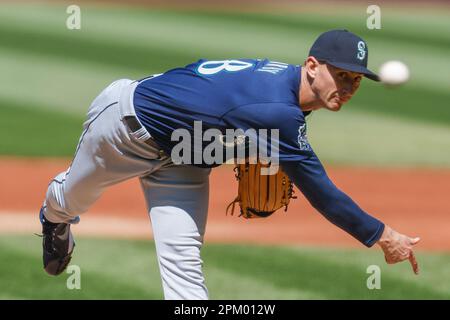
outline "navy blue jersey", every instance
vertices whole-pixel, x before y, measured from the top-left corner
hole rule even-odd
[[[373,245],[382,234],[385,225],[366,213],[354,202],[331,182],[319,160],[313,151],[307,139],[305,118],[299,104],[299,89],[301,73],[301,66],[266,60],[241,59],[237,60],[213,61],[201,60],[182,68],[172,69],[162,74],[141,80],[134,93],[134,106],[139,119],[159,145],[169,154],[179,142],[170,138],[176,129],[182,129],[193,134],[197,122],[201,121],[202,130],[216,129],[223,133],[228,129],[256,130],[263,129],[277,129],[278,155],[281,166],[314,207],[333,223],[345,230],[367,246]],[[199,148],[192,145],[191,152],[201,154],[205,144]],[[215,166],[201,162],[202,166]]]
[[[141,81],[134,94],[134,103],[138,117],[153,137],[168,154],[178,142],[168,139],[176,129],[185,129],[192,133],[194,129],[194,121],[202,121],[202,129],[216,128],[225,133],[225,129],[241,129],[245,131],[249,129],[278,129],[280,137],[279,142],[279,160],[298,160],[310,155],[306,146],[301,150],[298,146],[299,129],[305,125],[304,116],[298,104],[298,91],[300,79],[300,67],[283,63],[266,60],[243,60],[212,61],[200,60],[183,68],[179,68],[168,71],[161,75]]]

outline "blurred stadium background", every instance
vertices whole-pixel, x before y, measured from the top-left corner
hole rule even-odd
[[[395,59],[403,61],[410,67],[411,79],[405,86],[392,89],[365,80],[356,98],[339,113],[315,112],[309,121],[309,139],[319,157],[335,175],[360,181],[359,189],[367,187],[380,211],[401,204],[382,200],[380,193],[384,187],[379,182],[378,189],[370,189],[371,181],[361,181],[361,170],[372,170],[386,178],[385,185],[397,185],[395,179],[413,173],[420,176],[426,189],[391,190],[400,194],[410,191],[411,199],[403,195],[401,205],[407,206],[410,201],[422,203],[421,220],[390,217],[408,231],[421,233],[421,228],[440,226],[441,233],[430,250],[418,251],[423,273],[415,277],[407,264],[387,266],[379,249],[363,249],[358,244],[335,247],[333,241],[325,242],[329,223],[322,220],[324,237],[302,244],[239,242],[227,245],[226,240],[206,242],[203,252],[205,272],[211,299],[450,299],[450,239],[450,206],[443,196],[450,191],[450,62],[450,6],[444,2],[395,2],[381,1],[381,30],[368,30],[366,25],[368,1],[331,2],[275,1],[208,1],[146,2],[142,0],[123,5],[113,1],[39,2],[1,2],[0,7],[0,112],[0,214],[0,299],[162,299],[162,291],[153,244],[150,239],[133,239],[133,231],[127,233],[130,237],[106,235],[107,239],[87,235],[77,237],[77,247],[73,262],[82,268],[82,290],[68,290],[65,285],[67,277],[49,278],[41,268],[40,239],[21,229],[20,224],[27,224],[33,209],[36,215],[48,181],[69,163],[79,137],[87,108],[94,97],[109,83],[120,78],[137,78],[187,64],[198,59],[265,58],[296,64],[302,64],[314,39],[325,30],[344,27],[366,38],[369,46],[369,67],[375,71],[385,61]],[[374,263],[382,268],[382,290],[368,290],[366,267]],[[81,7],[81,30],[68,30],[66,8],[70,3]],[[120,188],[116,219],[126,216],[123,203],[144,202],[137,192],[132,199],[120,199]],[[210,215],[223,216],[224,208],[215,206]],[[216,185],[223,190],[237,188],[237,185]],[[348,237],[339,230],[336,237]],[[434,199],[441,204],[437,207],[429,199]],[[233,223],[242,226],[242,222],[234,218]]]

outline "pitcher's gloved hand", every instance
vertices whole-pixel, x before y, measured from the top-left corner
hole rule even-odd
[[[233,215],[235,207],[235,204],[238,203],[240,207],[240,215],[246,219],[259,218],[265,218],[271,215],[280,208],[285,207],[285,212],[291,198],[296,198],[293,194],[293,185],[288,176],[278,167],[274,172],[267,170],[265,173],[269,172],[274,174],[262,174],[264,168],[269,169],[270,165],[259,163],[253,164],[246,163],[244,164],[239,164],[235,167],[236,177],[238,181],[238,196],[227,206],[227,214],[229,210]]]
[[[421,239],[418,237],[412,238],[405,235],[399,233],[391,228],[387,224],[385,227],[384,232],[376,244],[380,245],[385,255],[385,259],[388,264],[394,264],[408,259],[410,262],[412,267],[415,274],[419,274],[419,267],[414,254],[413,250],[413,246],[417,244]]]

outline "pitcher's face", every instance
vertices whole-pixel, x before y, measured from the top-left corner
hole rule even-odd
[[[335,67],[324,62],[320,62],[311,56],[306,63],[310,63],[314,70],[313,74],[314,76],[311,82],[311,87],[319,103],[316,109],[325,108],[332,111],[339,111],[343,105],[351,99],[359,87],[363,76],[363,74],[349,71]]]
[[[363,76],[362,74],[344,70],[335,67],[325,63],[319,65],[320,71],[316,80],[321,83],[319,85],[321,89],[320,95],[323,102],[324,108],[334,111],[339,111],[343,104],[349,101],[355,93],[359,87]]]

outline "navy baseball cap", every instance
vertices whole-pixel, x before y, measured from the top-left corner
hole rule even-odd
[[[366,77],[375,81],[380,81],[378,75],[367,69],[368,57],[368,48],[366,42],[358,36],[344,29],[337,30],[330,30],[320,35],[316,40],[310,49],[309,56],[314,56],[318,61],[323,61],[335,67],[349,71],[363,74]]]

